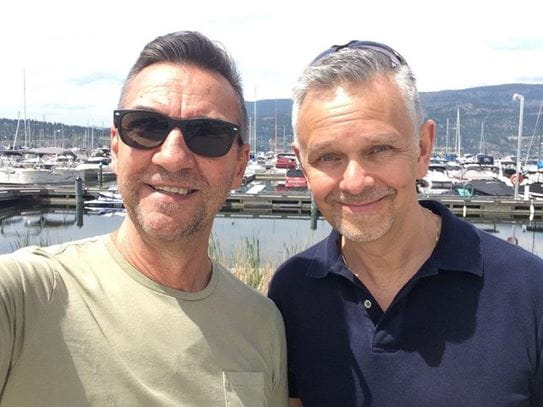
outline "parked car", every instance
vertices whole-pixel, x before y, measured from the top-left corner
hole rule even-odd
[[[296,156],[292,153],[281,153],[277,155],[276,166],[275,164],[276,168],[278,168],[295,169],[298,165]]]
[[[307,188],[307,180],[304,175],[301,169],[297,168],[287,170],[285,178],[285,186],[287,189],[296,188],[304,189]]]

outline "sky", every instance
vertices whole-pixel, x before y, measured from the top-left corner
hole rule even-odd
[[[415,72],[420,92],[511,83],[543,83],[543,0],[518,0],[510,2],[479,0],[457,0],[453,2],[425,1],[333,0],[309,1],[277,0],[184,1],[70,0],[27,0],[23,1],[3,1],[0,7],[0,117],[14,119],[25,118],[85,126],[109,127],[123,81],[144,45],[158,36],[181,30],[196,30],[223,44],[234,58],[241,73],[246,100],[290,97],[292,86],[306,64],[321,51],[334,44],[347,42],[352,39],[377,41],[390,45],[403,55]]]

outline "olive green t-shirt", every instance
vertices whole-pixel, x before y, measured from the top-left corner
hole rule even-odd
[[[45,248],[31,247],[0,257],[0,406],[287,406],[286,363],[283,322],[273,303],[238,280],[218,264],[214,264],[210,282],[202,291],[194,293],[183,292],[163,286],[147,278],[128,263],[115,248],[107,235]]]

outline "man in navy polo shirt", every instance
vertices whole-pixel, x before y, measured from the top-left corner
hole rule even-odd
[[[323,241],[286,261],[275,274],[268,293],[283,313],[287,333],[291,406],[543,406],[543,260],[492,236],[455,217],[441,203],[417,200],[415,182],[425,175],[435,139],[435,123],[423,119],[414,77],[405,60],[387,45],[356,40],[343,46],[334,46],[317,57],[303,73],[294,91],[293,121],[296,137],[293,145],[320,210],[333,227],[331,234]]]

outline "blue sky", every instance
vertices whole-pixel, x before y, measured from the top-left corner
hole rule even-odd
[[[15,118],[23,114],[23,70],[26,84],[26,118],[84,125],[109,126],[123,79],[145,43],[159,35],[178,30],[197,30],[224,44],[237,61],[244,83],[246,99],[288,98],[293,84],[305,65],[319,52],[334,43],[343,43],[353,39],[373,40],[386,43],[397,49],[408,61],[416,74],[421,92],[508,83],[543,83],[543,0],[520,0],[505,3],[482,0],[458,0],[454,2],[416,1],[405,2],[350,0],[298,2],[281,0],[257,1],[165,1],[139,2],[123,0],[104,1],[28,0],[24,2],[5,2],[2,6],[2,20],[0,24],[0,117]]]

